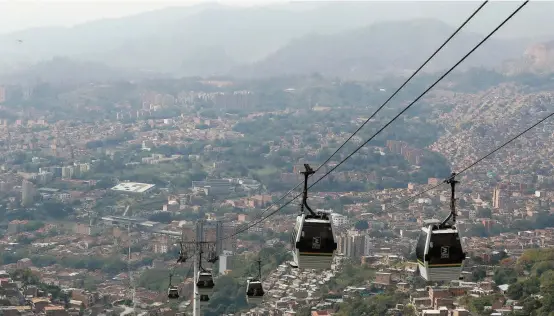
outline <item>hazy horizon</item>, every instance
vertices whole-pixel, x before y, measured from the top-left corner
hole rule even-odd
[[[39,62],[49,61],[59,67],[78,68],[77,64],[70,65],[69,59],[75,62],[95,62],[106,66],[148,73],[160,73],[182,76],[245,73],[276,73],[301,71],[308,72],[328,70],[334,74],[349,75],[353,73],[368,74],[384,65],[393,64],[396,70],[411,69],[412,63],[424,57],[428,50],[435,46],[478,7],[481,1],[355,1],[221,0],[144,1],[122,0],[118,2],[77,0],[58,2],[45,0],[41,2],[0,2],[0,34],[0,45],[0,72],[11,73],[36,65],[38,73],[49,73]],[[488,47],[480,50],[480,57],[473,57],[473,65],[493,67],[501,61],[520,57],[529,44],[553,40],[551,13],[554,9],[554,2],[532,2],[495,35]],[[522,2],[512,1],[490,1],[456,38],[457,43],[449,44],[451,51],[440,64],[445,65],[469,45],[477,42],[511,13]],[[384,55],[397,57],[376,62]],[[408,46],[414,53],[402,56]],[[342,49],[337,51],[334,43],[341,43]]]
[[[269,5],[290,2],[285,0],[195,0],[167,1],[145,0],[139,1],[120,0],[116,1],[98,0],[93,1],[71,0],[60,1],[43,0],[34,2],[6,2],[0,1],[0,35],[34,28],[47,27],[70,27],[84,23],[105,19],[121,18],[171,7],[184,7],[202,4],[217,3],[226,5],[239,6]]]
[[[464,1],[454,0],[432,1],[410,1],[400,0],[378,1],[325,1],[263,0],[180,0],[168,1],[144,0],[140,1],[132,0],[119,0],[114,2],[107,0],[67,0],[63,1],[45,0],[30,2],[15,1],[11,2],[0,0],[0,35],[31,29],[49,27],[71,27],[86,23],[104,20],[125,18],[173,7],[190,7],[201,4],[220,4],[241,7],[264,6],[280,7],[292,12],[297,9],[313,9],[322,5],[333,4],[371,3],[375,7],[375,11],[382,11],[379,20],[402,20],[416,18],[435,18],[455,26],[464,19],[471,10],[478,6],[481,1]],[[534,18],[551,9],[552,1],[536,0],[529,4],[523,12],[501,32],[496,36],[507,37],[538,37],[552,34],[550,27],[531,25],[530,20],[537,22]],[[493,27],[516,7],[519,1],[491,1],[475,20],[467,26],[468,30],[483,34]],[[409,3],[410,9],[397,10]],[[372,12],[368,11],[368,25],[371,18]],[[550,3],[547,8],[538,3]]]

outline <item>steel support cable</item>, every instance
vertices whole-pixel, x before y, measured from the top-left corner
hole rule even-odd
[[[493,35],[527,4],[530,0],[526,0],[515,10],[501,23],[482,40],[467,53],[455,64],[448,70],[442,75],[430,86],[413,101],[392,119],[363,143],[359,146],[345,158],[332,168],[316,181],[308,187],[311,188],[336,169],[378,135],[409,109],[439,83],[448,75],[454,70],[463,62]]]
[[[488,0],[486,0],[447,38],[439,48],[435,50],[433,54],[407,79],[404,82],[364,123],[360,126],[358,128],[355,132],[351,134],[349,138],[324,161],[315,171],[316,172],[320,170],[324,166],[353,138],[363,127],[383,109],[390,101],[432,60],[459,32],[466,25],[470,22],[473,18],[488,2]],[[303,182],[299,182],[295,187],[284,194],[281,198],[274,202],[256,217],[260,218],[273,206],[277,204],[290,194],[290,193],[298,188]],[[241,230],[238,227],[236,231]]]
[[[446,40],[442,43],[440,47],[435,50],[432,55],[428,57],[426,61],[417,68],[410,77],[407,78],[400,87],[398,87],[392,95],[361,125],[358,128],[341,146],[332,153],[330,157],[325,160],[315,171],[316,172],[329,162],[361,129],[383,109],[400,91],[434,58],[455,36],[465,27],[484,6],[489,2],[486,0],[477,8],[473,12]]]
[[[370,121],[416,76],[450,41],[468,24],[483,7],[487,4],[489,0],[486,0],[478,6],[473,12],[431,55],[405,80],[401,86],[397,88],[393,94],[362,124],[319,166],[315,170],[316,173],[329,162],[369,121]],[[277,204],[281,201],[293,191],[303,184],[301,180],[294,188],[290,190],[278,200],[263,211],[256,217],[260,218],[273,206]]]
[[[276,201],[271,203],[268,207],[259,214],[257,215],[257,219],[263,218],[264,213],[265,213],[271,209],[271,208],[279,203],[295,190],[301,185],[304,183],[300,182],[294,187],[288,191]],[[233,237],[249,229],[254,226],[249,226],[248,227],[249,223],[245,223],[239,227],[235,228],[235,232],[229,236],[220,239],[222,240],[227,239]],[[241,229],[246,228],[245,230]]]
[[[372,136],[340,162],[307,188],[311,188],[335,170],[347,160],[356,153],[379,134],[418,101],[464,61],[502,27],[510,20],[524,7],[528,4],[529,0],[526,0],[520,5],[505,19],[482,40],[465,55],[453,66],[440,77],[429,87],[399,113]],[[288,205],[303,194],[300,193],[268,215],[253,223],[248,225],[246,229],[237,231],[233,234],[221,239],[225,239],[233,237],[255,226],[276,213]],[[272,204],[267,210],[268,210],[276,204]]]
[[[553,116],[554,116],[554,111],[537,122],[511,138],[495,149],[467,166],[463,168],[460,172],[456,173],[456,177],[457,176],[467,171],[482,161],[486,159],[529,131]],[[442,182],[414,195],[407,198],[399,202],[392,204],[391,207],[396,207],[396,206],[412,200],[430,191],[431,191],[444,184],[445,181],[452,179],[451,175]]]

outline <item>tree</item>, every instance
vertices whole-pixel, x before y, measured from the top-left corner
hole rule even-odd
[[[501,267],[497,268],[494,274],[493,279],[497,285],[507,284],[511,284],[517,282],[517,272],[512,268]]]
[[[167,224],[171,222],[172,220],[172,213],[170,212],[158,212],[153,214],[148,217],[148,220],[158,222]]]
[[[492,218],[492,210],[489,208],[483,208],[478,211],[478,217],[481,218]]]
[[[66,218],[70,215],[73,215],[74,211],[73,208],[65,204],[59,202],[53,201],[45,201],[42,206],[42,210],[44,211],[47,216],[57,219]]]
[[[486,269],[482,267],[476,267],[472,272],[472,276],[474,281],[479,281],[483,280],[486,276]]]
[[[540,281],[540,287],[543,298],[541,302],[543,306],[542,309],[550,311],[554,311],[554,271],[548,271],[541,276]]]
[[[365,230],[369,229],[369,225],[367,221],[361,220],[357,222],[356,222],[354,226],[356,230],[362,231]]]

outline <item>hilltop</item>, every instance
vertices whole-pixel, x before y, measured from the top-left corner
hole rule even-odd
[[[335,76],[359,79],[370,79],[380,75],[391,74],[406,74],[416,69],[455,29],[442,21],[428,19],[377,23],[371,26],[331,35],[308,35],[298,39],[250,67],[243,68],[236,72],[256,76],[275,76],[287,74],[307,74],[318,72],[325,76]],[[500,64],[504,60],[521,56],[527,40],[509,39],[491,39],[486,43],[461,65],[461,69],[470,67],[481,66],[491,67]],[[477,33],[461,32],[424,70],[431,72],[444,69],[454,64],[471,48],[470,44],[477,43],[483,38]]]
[[[63,57],[56,57],[49,60],[43,61],[24,69],[10,72],[0,76],[0,80],[14,84],[27,84],[39,82],[46,82],[54,84],[67,84],[76,85],[85,84],[93,82],[110,82],[122,80],[141,79],[156,77],[156,74],[136,71],[109,66],[103,63],[79,61]]]
[[[59,56],[81,61],[99,62],[114,67],[169,73],[182,76],[201,76],[226,74],[231,70],[238,74],[248,70],[256,75],[275,74],[290,72],[318,71],[350,75],[361,73],[392,70],[402,72],[421,60],[420,56],[436,47],[426,48],[426,44],[434,44],[443,40],[454,25],[458,25],[476,7],[474,3],[397,2],[391,3],[368,2],[346,3],[305,4],[294,3],[259,7],[237,7],[214,4],[168,8],[121,18],[99,20],[70,27],[47,27],[31,29],[0,35],[0,70],[12,69],[18,63],[35,63]],[[473,64],[486,64],[491,61],[496,63],[498,58],[513,58],[513,46],[520,41],[511,42],[517,36],[532,37],[542,36],[548,31],[535,25],[545,25],[553,3],[537,3],[530,6],[516,19],[500,31],[494,38],[511,38],[507,42],[500,40],[496,51],[489,44],[489,50]],[[488,19],[494,10],[499,16],[513,9],[510,3],[491,3],[486,11],[468,26],[469,33],[452,45],[452,53],[466,45],[491,30],[497,18]],[[415,30],[402,30],[406,26],[411,27],[409,20],[417,20],[440,17],[443,25],[437,23],[429,29],[421,25]],[[422,32],[428,30],[432,33],[421,36]],[[533,23],[527,23],[532,15]],[[254,63],[254,67],[243,67]],[[396,42],[387,40],[396,38]]]
[[[521,57],[516,59],[506,61],[502,65],[501,70],[508,75],[515,75],[525,73],[531,73],[542,74],[554,72],[554,41],[550,41],[533,44],[529,46]]]

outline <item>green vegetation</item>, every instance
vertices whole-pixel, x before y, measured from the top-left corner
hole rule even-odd
[[[490,313],[489,311],[485,311],[485,306],[491,306],[498,301],[503,303],[504,301],[503,295],[499,294],[494,294],[496,295],[491,295],[479,297],[475,298],[467,296],[461,299],[461,303],[468,308],[471,313],[475,315],[489,315]]]
[[[385,315],[391,308],[395,308],[397,304],[406,300],[408,296],[402,293],[388,293],[384,294],[380,294],[366,298],[357,298],[340,304],[336,316],[358,315],[377,316]],[[408,307],[406,310],[408,316],[412,311]]]
[[[508,227],[504,225],[497,225],[493,226],[490,230],[482,225],[474,225],[463,235],[470,236],[487,237],[499,235],[501,233],[514,232],[530,230],[543,229],[549,227],[554,227],[554,215],[553,215],[546,211],[538,213],[536,217],[532,220],[516,220]],[[484,209],[483,212],[487,212]]]
[[[170,271],[167,269],[148,269],[143,272],[138,279],[138,286],[143,287],[149,290],[163,292],[167,291],[169,284],[169,275]],[[179,283],[183,280],[189,277],[192,277],[193,271],[189,264],[185,267],[180,266],[174,269],[171,269],[171,273],[173,273],[172,282],[174,285]]]
[[[375,275],[375,271],[366,267],[362,265],[349,262],[345,262],[340,270],[335,277],[330,280],[327,285],[328,290],[335,292],[340,291],[349,286],[361,285],[365,284],[373,279]],[[324,286],[321,292],[325,293],[326,288]]]
[[[268,189],[276,191],[285,189],[279,175],[283,172],[291,172],[291,165],[300,159],[308,159],[313,162],[322,162],[341,145],[340,141],[318,136],[329,132],[336,133],[349,133],[357,123],[353,123],[352,119],[358,119],[367,115],[367,108],[351,109],[347,112],[342,109],[333,108],[328,111],[303,111],[291,114],[270,114],[236,124],[234,130],[247,135],[243,140],[231,143],[223,141],[216,144],[226,149],[225,154],[234,156],[237,162],[244,166],[243,174],[250,171],[252,175],[266,185]],[[404,187],[408,182],[425,183],[429,177],[443,177],[451,171],[446,160],[438,154],[426,151],[419,164],[420,168],[415,170],[402,155],[389,152],[383,155],[377,150],[368,148],[347,160],[337,171],[352,171],[367,174],[373,174],[377,180],[364,182],[354,181],[339,181],[331,175],[328,182],[319,182],[316,189],[322,191],[360,191],[377,188]],[[418,118],[413,118],[386,130],[371,142],[371,146],[384,146],[387,140],[407,141],[411,146],[422,148],[436,140],[439,128]],[[288,148],[270,152],[268,144],[281,142],[281,138],[292,143],[299,135],[302,141],[302,147],[294,151]],[[385,110],[383,116],[359,135],[363,139],[368,138],[396,112],[396,110]],[[342,150],[347,152],[360,145],[351,143]],[[313,131],[306,131],[306,126],[317,126]],[[321,121],[326,122],[325,127],[318,126]],[[309,153],[315,149],[319,151],[316,155]],[[260,161],[260,156],[266,157]]]
[[[550,316],[554,308],[554,270],[554,249],[531,249],[525,251],[521,257],[516,261],[504,260],[499,268],[495,272],[493,279],[498,284],[509,284],[509,288],[506,292],[506,296],[510,299],[517,300],[523,308],[523,311],[513,313],[514,315],[519,316],[527,315],[532,316]],[[471,298],[467,297],[464,301],[473,313],[477,315],[489,315],[484,310],[484,306],[489,306],[496,301],[503,301],[502,295],[494,295],[477,298]],[[520,277],[525,271],[529,274],[526,278]]]
[[[38,289],[46,293],[50,293],[53,299],[60,299],[66,302],[69,302],[69,297],[63,293],[60,287],[52,285],[45,284],[40,282],[38,276],[34,275],[31,270],[27,269],[19,269],[14,271],[14,272],[10,274],[13,280],[23,282],[24,285],[34,285],[38,287]]]
[[[45,201],[37,207],[32,209],[22,208],[9,210],[5,208],[0,208],[0,217],[3,221],[22,220],[31,220],[33,224],[29,227],[24,229],[30,231],[30,228],[37,227],[35,230],[41,227],[36,226],[42,221],[66,219],[74,214],[75,210],[69,205],[54,201]]]
[[[48,255],[42,255],[32,254],[26,251],[22,251],[14,253],[5,253],[0,258],[0,264],[7,264],[14,263],[23,258],[30,258],[34,265],[38,267],[42,267],[55,264],[59,264],[62,266],[77,269],[100,270],[109,274],[114,275],[123,271],[127,270],[127,263],[118,256],[103,258],[92,257],[72,256],[61,257]],[[136,261],[131,264],[131,268],[135,269],[152,263],[153,258],[147,258],[141,261]]]

